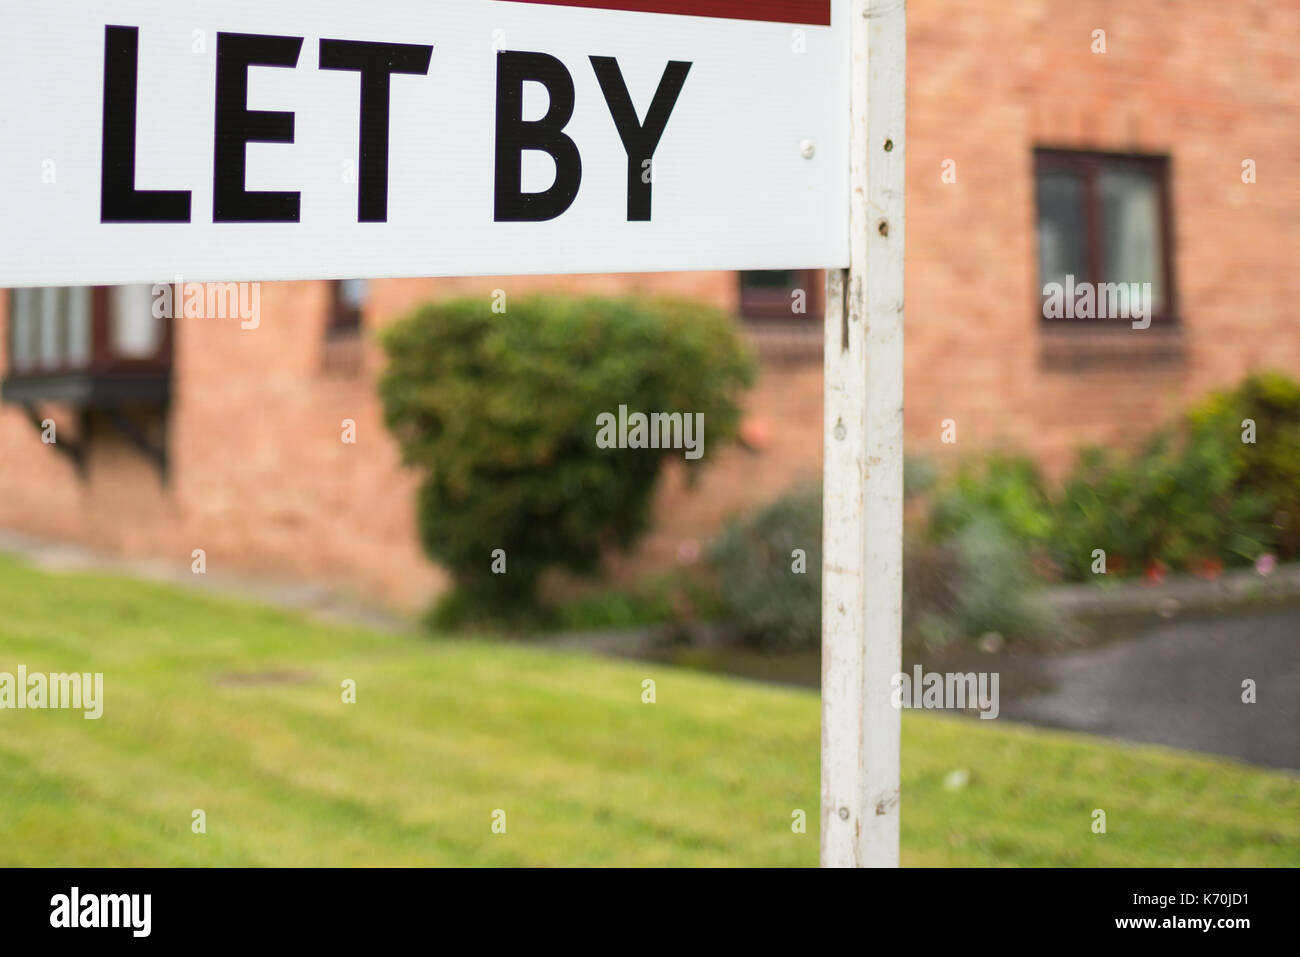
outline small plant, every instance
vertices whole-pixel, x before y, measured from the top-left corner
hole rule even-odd
[[[1030,461],[994,455],[957,473],[930,497],[930,540],[947,540],[977,520],[995,521],[1030,557],[1043,576],[1078,581],[1097,580],[1093,569],[1095,549],[1105,551],[1107,575],[1161,581],[1170,570],[1214,578],[1226,567],[1251,565],[1268,554],[1284,559],[1300,558],[1300,385],[1278,372],[1253,373],[1234,389],[1211,393],[1176,423],[1153,432],[1134,453],[1094,447],[1081,449],[1076,463],[1055,494],[1047,489]]]
[[[910,646],[934,653],[960,644],[971,643],[990,632],[1006,639],[1052,640],[1061,637],[1064,625],[1043,601],[1043,585],[1025,548],[1007,529],[1005,525],[988,513],[977,515],[946,538],[916,536],[909,540],[904,559],[904,638]]]
[[[934,651],[973,642],[991,631],[1011,640],[1055,638],[1061,626],[1042,601],[1042,582],[1036,576],[1026,549],[986,510],[942,533],[909,534],[905,549],[903,583],[904,641],[910,647]],[[707,552],[722,598],[724,618],[736,625],[745,641],[764,647],[816,647],[820,641],[822,500],[818,486],[797,488],[749,517],[731,521]],[[806,573],[792,569],[796,549],[806,552]],[[908,469],[922,475],[922,467],[909,462]]]
[[[937,539],[947,538],[974,520],[991,515],[997,516],[1010,534],[1023,543],[1045,547],[1054,533],[1053,503],[1035,463],[1027,457],[995,453],[960,471],[931,497],[930,522],[932,536]]]
[[[1177,425],[1157,431],[1136,453],[1127,456],[1100,449],[1086,449],[1065,482],[1058,509],[1055,537],[1060,561],[1071,579],[1086,580],[1091,549],[1106,548],[1109,573],[1160,578],[1166,568],[1207,576],[1212,570],[1253,564],[1266,553],[1292,559],[1300,554],[1300,385],[1278,373],[1254,373],[1234,389],[1214,392],[1192,408]]]
[[[768,647],[816,646],[820,639],[822,509],[820,488],[812,484],[795,489],[748,517],[730,521],[706,553],[706,560],[715,572],[722,597],[723,613],[750,643]]]
[[[1275,370],[1251,374],[1234,390],[1213,393],[1190,411],[1188,419],[1192,435],[1202,442],[1211,436],[1216,443],[1227,439],[1234,470],[1232,493],[1252,500],[1255,540],[1250,548],[1238,552],[1251,561],[1264,553],[1259,544],[1271,545],[1284,559],[1300,559],[1300,383]]]

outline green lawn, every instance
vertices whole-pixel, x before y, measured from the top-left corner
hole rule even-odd
[[[103,671],[105,715],[97,722],[68,711],[0,710],[0,865],[812,865],[817,860],[818,702],[814,694],[710,677],[657,665],[606,661],[534,648],[397,636],[317,624],[291,614],[111,577],[44,573],[0,556],[0,671]],[[904,719],[903,850],[905,864],[1174,865],[1300,864],[1300,778],[1157,749],[909,712]],[[791,833],[792,810],[808,811],[808,834]],[[1107,811],[1108,834],[1092,834],[1092,809]],[[970,775],[964,788],[947,790],[944,778],[962,768]],[[657,704],[641,703],[642,679],[657,681]],[[357,704],[341,703],[341,681],[357,681]],[[191,833],[191,811],[206,811],[207,834]],[[491,833],[493,810],[506,810],[507,833]]]

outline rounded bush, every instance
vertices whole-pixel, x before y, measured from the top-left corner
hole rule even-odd
[[[679,459],[695,468],[734,436],[740,414],[738,398],[754,376],[753,362],[729,316],[711,307],[686,301],[539,297],[513,302],[501,313],[487,297],[429,303],[385,330],[382,341],[389,362],[379,385],[387,425],[400,444],[405,462],[425,475],[418,499],[419,535],[428,554],[453,572],[463,603],[485,609],[532,605],[539,574],[554,566],[581,573],[594,571],[607,548],[629,548],[647,529],[655,485],[665,458]],[[601,448],[597,441],[599,417],[618,414],[622,405],[628,412],[702,414],[703,457],[689,459],[682,448]]]

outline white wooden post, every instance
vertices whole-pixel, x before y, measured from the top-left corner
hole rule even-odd
[[[905,0],[850,0],[852,43],[851,110],[851,267],[828,273],[825,344],[822,654],[821,864],[825,866],[898,866],[899,857],[900,712],[891,706],[891,679],[901,668],[903,429],[903,319],[905,92]]]

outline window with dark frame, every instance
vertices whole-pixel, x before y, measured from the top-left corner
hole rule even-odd
[[[169,322],[154,315],[152,287],[148,285],[103,287],[44,287],[13,289],[9,294],[7,379],[14,380],[81,373],[94,374],[125,374],[165,370],[171,362],[171,330]]]
[[[167,474],[168,448],[166,417],[171,395],[172,323],[158,307],[153,284],[104,287],[42,287],[9,290],[6,329],[8,357],[0,392],[3,401],[23,407],[32,423],[43,430],[42,404],[55,403],[71,408],[70,418],[77,422],[70,438],[62,432],[53,449],[73,462],[83,478],[87,474],[88,448],[96,431],[91,422],[105,422],[156,465],[164,482]]]
[[[362,325],[364,309],[368,293],[368,284],[365,279],[331,281],[331,308],[327,328],[327,335],[333,338],[359,336]]]
[[[820,319],[820,285],[817,270],[790,270],[786,271],[746,271],[739,273],[740,293],[739,314],[746,319],[786,319],[793,320]],[[801,304],[803,311],[796,311]]]
[[[1055,283],[1068,290],[1087,282],[1095,291],[1107,284],[1150,284],[1152,322],[1175,322],[1177,307],[1171,248],[1171,209],[1168,157],[1051,149],[1035,150],[1038,273],[1041,317],[1047,323],[1078,323],[1086,320],[1049,315],[1047,287]],[[1118,320],[1127,324],[1127,317],[1097,315],[1094,321],[1107,322]]]

